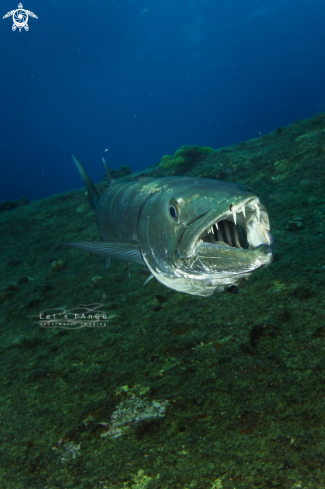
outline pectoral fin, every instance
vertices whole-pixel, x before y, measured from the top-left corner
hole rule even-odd
[[[98,255],[108,257],[114,258],[125,261],[130,262],[135,262],[144,265],[144,262],[142,258],[138,243],[136,242],[105,241],[84,241],[82,242],[64,243],[65,246]]]

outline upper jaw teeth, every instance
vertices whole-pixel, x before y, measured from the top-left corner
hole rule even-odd
[[[246,217],[246,215],[245,206],[247,203],[237,207],[235,205],[231,205],[230,207],[230,211],[232,212],[234,220],[235,226],[236,224],[236,214],[242,212],[245,219]],[[254,202],[256,209],[256,211],[259,210],[258,204]],[[258,215],[259,217],[259,214]]]
[[[257,221],[260,222],[260,208],[258,203],[259,202],[254,199],[243,204],[237,206],[233,205],[230,206],[230,210],[233,216],[234,222],[236,226],[237,214],[242,212],[245,219],[246,219],[246,211],[245,207],[247,206],[250,211],[254,211],[255,210]]]
[[[234,221],[235,226],[237,223],[237,213],[238,213],[242,212],[245,219],[246,217],[245,203],[241,207],[237,207],[236,209],[234,205],[230,205],[230,210],[232,214]],[[253,204],[254,208],[255,208],[258,221],[260,220],[260,210],[258,204],[255,202],[249,204]],[[214,233],[213,226],[215,225],[217,230],[219,229],[217,220],[216,222],[215,221],[211,226],[211,227],[207,229],[207,233]]]
[[[216,233],[216,231],[220,232],[219,227],[222,231],[223,236],[225,231],[224,226],[220,226],[220,222],[226,220],[232,220],[237,230],[237,214],[243,213],[243,217],[239,216],[239,224],[245,229],[248,222],[255,222],[254,230],[257,225],[260,233],[264,225],[261,226],[261,210],[258,199],[252,198],[237,204],[231,204],[229,207],[229,211],[222,214],[205,230],[198,240],[196,244],[207,242],[204,237],[210,234],[209,238],[212,243],[221,242],[216,240],[221,239],[221,234]],[[234,230],[238,240],[238,231]],[[254,231],[255,235],[258,231]],[[232,239],[228,237],[228,241]],[[248,210],[248,215],[246,218],[247,212]],[[217,225],[219,220],[219,226]]]

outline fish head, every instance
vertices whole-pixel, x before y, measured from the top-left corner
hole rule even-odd
[[[196,295],[210,296],[215,291],[219,292],[233,285],[239,286],[255,270],[272,262],[273,256],[273,243],[267,211],[258,198],[243,185],[205,178],[176,177],[163,179],[162,183],[147,199],[142,208],[138,228],[138,233],[142,256],[152,274],[161,282],[173,289]]]

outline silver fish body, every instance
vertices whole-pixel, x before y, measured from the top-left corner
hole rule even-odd
[[[226,289],[231,290],[233,286],[241,288],[246,280],[253,271],[272,262],[273,256],[273,239],[270,233],[269,219],[266,210],[257,197],[241,185],[206,178],[180,177],[150,178],[138,181],[128,182],[113,180],[100,197],[79,162],[74,159],[88,190],[88,198],[95,211],[95,217],[98,229],[103,241],[74,243],[66,243],[71,247],[101,255],[144,264],[158,281],[172,289],[194,295],[208,296]]]

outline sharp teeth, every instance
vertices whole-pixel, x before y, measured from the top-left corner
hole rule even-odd
[[[245,218],[246,218],[245,207],[246,206],[243,206],[242,211]]]
[[[217,230],[220,229],[218,227],[218,223],[216,221],[215,225]]]
[[[234,210],[233,215],[234,219],[234,223],[236,226],[236,213]]]

